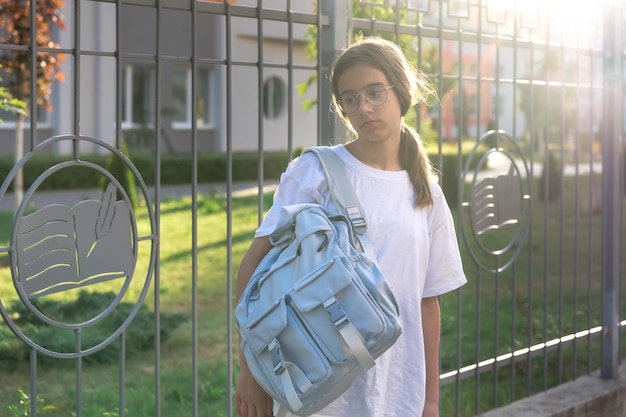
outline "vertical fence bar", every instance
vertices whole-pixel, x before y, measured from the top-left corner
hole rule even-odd
[[[257,13],[257,51],[258,73],[258,107],[257,111],[258,123],[258,163],[257,167],[258,189],[258,197],[257,201],[258,209],[258,223],[262,223],[264,210],[263,203],[263,182],[264,172],[263,168],[264,158],[264,99],[264,47],[263,8],[263,0],[258,0]],[[269,104],[269,96],[267,99]]]
[[[293,98],[294,84],[294,64],[293,51],[294,47],[293,22],[293,13],[291,5],[291,0],[287,0],[286,8],[287,14],[288,47],[287,68],[288,75],[287,88],[287,148],[289,161],[293,156],[293,118],[294,108],[293,110],[294,102]]]
[[[73,112],[73,120],[74,134],[80,134],[80,69],[81,60],[80,58],[81,44],[80,40],[81,22],[81,9],[79,0],[75,0],[74,7],[74,45],[73,88],[74,95],[73,102],[74,107]]]
[[[493,357],[497,358],[500,352],[500,317],[499,313],[501,306],[501,284],[503,272],[500,272],[500,259],[498,254],[494,258],[495,263],[494,286],[494,343]],[[495,81],[494,86],[496,99],[494,104],[495,122],[499,130],[500,121],[499,114],[500,114],[499,101],[501,84],[500,80],[501,50],[502,49],[498,39],[500,35],[500,24],[495,23],[495,66],[494,71]],[[499,371],[497,362],[494,361],[493,368],[493,405],[495,408],[498,404],[499,391],[498,388]],[[497,138],[497,147],[500,147],[499,135]]]
[[[123,73],[121,45],[123,44],[122,36],[121,23],[122,16],[120,0],[116,0],[115,7],[115,48],[114,50],[116,54],[115,65],[116,76],[115,81],[116,90],[115,99],[116,103],[115,114],[115,135],[118,149],[121,149],[122,133],[122,128],[121,124],[122,116],[122,79]],[[119,386],[119,413],[120,417],[125,417],[126,392],[125,388],[126,382],[126,330],[120,335],[119,372],[118,382]]]
[[[512,352],[516,351],[516,342],[518,339],[518,331],[517,326],[519,311],[522,318],[523,316],[519,309],[523,306],[518,304],[517,292],[521,292],[518,288],[518,278],[517,267],[518,263],[516,262],[513,267],[512,274],[512,286],[511,290],[512,296],[512,320],[510,346]],[[513,18],[513,36],[512,53],[513,57],[512,88],[512,95],[514,104],[518,102],[518,91],[516,87],[516,82],[518,79],[518,46],[517,42],[519,38],[518,29],[518,18]],[[517,367],[513,360],[510,367],[511,373],[511,393],[509,398],[511,402],[516,400],[517,380]],[[512,137],[518,138],[517,125],[517,116],[514,112],[512,123]],[[520,280],[523,279],[523,273],[520,271]],[[495,102],[499,103],[499,99]]]
[[[83,417],[83,400],[82,396],[83,378],[83,359],[81,355],[76,358],[75,370],[76,368],[76,403],[75,407],[76,413],[76,417]],[[82,332],[80,328],[75,330],[75,350],[77,353],[82,351]],[[35,417],[37,415],[35,412]]]
[[[588,155],[589,161],[589,178],[587,190],[588,195],[587,204],[588,215],[587,226],[587,240],[584,245],[588,251],[587,268],[585,272],[587,277],[586,286],[587,295],[586,302],[586,308],[588,312],[586,324],[586,328],[590,329],[592,325],[592,315],[591,313],[593,304],[592,289],[593,265],[591,252],[593,231],[594,229],[592,220],[590,221],[593,214],[593,186],[595,179],[593,142],[589,149]],[[587,363],[586,372],[590,373],[592,369],[591,361],[592,353],[592,339],[590,334],[586,339],[587,347],[586,351],[587,357]],[[588,101],[593,104],[595,97],[595,84],[593,80],[590,80],[589,96]],[[595,66],[593,56],[590,52],[589,57],[589,65],[591,74],[595,73]],[[595,127],[595,122],[593,112],[589,112],[590,114],[589,121],[591,126]],[[592,132],[594,141],[596,140],[595,136]]]
[[[36,19],[37,19],[37,1],[30,1],[30,43],[29,45],[31,57],[30,64],[30,91],[31,91],[29,103],[30,111],[30,131],[29,146],[28,150],[30,151],[34,148],[36,141],[38,107],[37,102],[37,94],[38,90],[37,85],[37,56],[38,52],[36,31],[37,27]],[[20,193],[23,193],[23,170],[18,176],[21,183],[19,186],[21,190]],[[21,143],[16,145],[23,147],[20,151],[20,157],[23,156],[24,146],[24,139],[22,135]]]
[[[192,184],[191,185],[191,216],[192,278],[192,292],[191,296],[192,300],[191,312],[192,318],[192,341],[191,345],[192,353],[192,416],[197,417],[199,414],[199,406],[198,402],[199,386],[198,329],[198,290],[199,286],[198,279],[198,128],[197,124],[198,116],[197,100],[198,88],[198,50],[197,33],[196,29],[197,25],[197,3],[195,0],[191,5],[191,89],[190,93],[191,97],[191,156],[192,160],[191,169]]]
[[[622,33],[618,30],[622,25],[623,16],[616,2],[612,4],[607,4],[604,9],[604,126],[602,148],[602,278],[602,355],[601,376],[605,379],[614,379],[618,377],[619,355],[619,314],[622,244],[621,235],[623,222],[622,218],[623,192],[621,185],[621,157],[620,140],[622,133],[620,120],[623,115],[623,59]]]
[[[544,77],[545,85],[543,101],[544,107],[543,111],[545,123],[543,127],[543,138],[544,154],[543,169],[545,173],[542,186],[544,187],[543,210],[543,300],[543,304],[542,341],[545,343],[548,339],[549,297],[549,282],[550,270],[548,262],[550,258],[549,251],[549,218],[550,209],[549,200],[550,184],[552,173],[551,166],[552,162],[550,144],[550,131],[549,127],[552,121],[549,112],[551,101],[548,79],[550,73],[551,63],[548,57],[550,56],[550,34],[552,30],[549,19],[545,29],[547,33],[544,48],[544,57],[546,70],[544,74],[539,75]],[[542,350],[543,356],[543,391],[548,389],[549,362],[547,346],[546,344]]]
[[[126,331],[123,331],[120,336],[119,341],[120,345],[119,360],[119,373],[120,373],[118,381],[119,381],[119,397],[118,401],[119,417],[125,417],[125,379],[126,357]]]
[[[37,361],[37,350],[31,347],[30,352],[30,394],[31,398],[38,398],[37,385]],[[31,415],[37,417],[37,401],[31,401],[30,408]]]
[[[343,139],[345,136],[345,131],[341,125],[330,111],[331,97],[331,86],[327,79],[328,71],[334,60],[343,47],[346,39],[347,27],[347,10],[345,2],[332,0],[320,0],[321,5],[318,26],[319,37],[318,50],[318,117],[320,121],[320,126],[318,130],[318,138],[317,143],[320,145],[326,145],[330,141],[339,138]],[[324,27],[323,22],[321,20],[322,15],[330,16],[329,23],[330,27]]]
[[[529,148],[530,162],[530,174],[533,178],[529,183],[529,194],[533,197],[534,177],[534,155],[537,150],[536,129],[534,129],[535,111],[535,90],[533,87],[534,74],[531,70],[528,81],[529,109],[529,120],[526,120],[530,127],[530,131],[529,140],[530,144]],[[531,273],[534,256],[534,251],[529,251],[527,265],[529,271],[526,290],[528,299],[527,303],[528,307],[528,311],[526,321],[527,334],[526,341],[528,347],[532,346],[534,342],[534,336],[531,330],[533,327],[533,305],[534,301],[533,292],[533,274]],[[534,62],[535,51],[532,42],[528,48],[528,64],[530,68],[534,68]],[[528,397],[532,388],[532,380],[531,373],[527,371],[525,392]],[[532,243],[534,236],[532,224],[533,220],[532,215],[529,220],[529,232],[528,239]],[[525,363],[527,369],[531,369],[532,365],[532,356],[528,354]],[[535,199],[531,198],[529,204],[529,212],[533,213],[533,207],[535,203]],[[532,29],[528,28],[528,36],[532,35]]]
[[[227,272],[226,276],[227,296],[227,357],[228,377],[229,385],[227,390],[229,399],[227,409],[227,416],[233,417],[233,402],[234,398],[233,387],[234,380],[233,335],[233,278],[233,263],[232,248],[233,244],[232,183],[232,173],[233,169],[232,162],[232,132],[233,128],[232,105],[232,82],[233,78],[232,71],[232,40],[231,33],[232,27],[230,3],[225,0],[225,22],[224,26],[225,32],[225,49],[226,95],[226,168],[226,203],[227,215],[226,219],[227,249]]]
[[[155,101],[154,105],[155,113],[155,140],[154,155],[155,161],[154,176],[155,227],[157,239],[156,244],[156,253],[154,285],[155,337],[155,399],[155,417],[161,417],[161,395],[162,391],[160,362],[161,352],[161,338],[157,336],[161,334],[161,328],[160,313],[161,305],[160,294],[161,290],[160,273],[161,268],[160,259],[161,213],[160,209],[161,193],[161,126],[162,120],[161,116],[162,96],[161,82],[162,76],[161,37],[161,30],[162,8],[161,1],[157,0],[156,7],[156,34],[155,81]]]
[[[580,131],[578,122],[574,127],[574,156],[575,176],[574,199],[576,203],[574,207],[574,228],[573,253],[575,257],[573,279],[573,306],[572,333],[576,334],[578,331],[578,319],[575,313],[580,310],[578,306],[579,288],[579,223],[580,213],[579,209],[580,205],[579,201],[580,181],[579,171],[580,165],[580,155],[579,151],[580,145]],[[574,111],[576,115],[580,115],[580,105],[579,107],[581,86],[580,79],[580,50],[581,46],[579,37],[577,43],[575,62],[576,76],[574,81],[576,86],[576,102]],[[573,365],[572,374],[575,379],[578,375],[578,340],[574,339],[572,348],[573,360]],[[586,314],[591,314],[588,310]]]
[[[564,209],[564,181],[562,179],[559,185],[559,198],[558,202],[559,206],[559,231],[558,282],[558,331],[560,335],[564,334],[563,320],[564,308],[564,276],[563,272],[564,268],[564,217],[563,213]],[[565,145],[564,141],[567,140],[565,128],[565,110],[560,113],[559,127],[560,125],[560,136],[559,151],[560,165],[559,167],[561,179],[563,177],[563,173],[565,162]],[[559,344],[558,353],[558,383],[561,384],[563,377],[563,347]],[[565,108],[566,99],[565,95],[566,91],[566,85],[565,74],[563,74],[560,87],[560,95],[559,99],[561,108]],[[566,68],[566,51],[564,45],[563,34],[561,34],[560,56],[561,64],[561,68]]]
[[[74,121],[74,134],[79,136],[80,132],[81,103],[80,101],[81,71],[81,26],[82,22],[81,17],[81,2],[76,0],[74,11],[75,15],[74,34],[74,90],[74,107],[73,111]],[[76,359],[75,371],[76,369],[76,417],[82,417],[83,413],[83,395],[82,391],[83,369],[82,355]],[[82,334],[79,328],[76,331],[76,353],[80,352],[82,348]],[[78,142],[74,142],[74,147],[75,157],[79,156]],[[36,111],[31,119],[36,118]]]

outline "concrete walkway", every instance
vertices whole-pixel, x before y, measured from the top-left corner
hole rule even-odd
[[[101,192],[96,189],[86,189],[84,190],[50,191],[36,192],[30,200],[30,208],[37,209],[52,204],[64,204],[70,206],[87,199],[101,199]],[[490,155],[488,164],[489,168],[478,173],[476,177],[478,182],[485,177],[495,176],[508,173],[511,161],[498,152]],[[192,189],[190,183],[185,185],[161,186],[160,191],[161,200],[184,197],[192,195]],[[233,196],[249,195],[258,193],[259,186],[257,182],[238,182],[232,184],[231,192]],[[198,184],[198,193],[202,195],[217,193],[225,194],[227,192],[225,184],[213,183],[215,184]],[[575,166],[569,165],[564,167],[563,175],[587,174],[591,171],[588,163],[579,165],[577,170]],[[8,194],[0,197],[0,211],[11,211],[15,210],[13,194]],[[263,183],[263,192],[273,192],[277,185],[277,181],[268,181]],[[535,162],[531,175],[537,177],[541,175],[542,165]],[[598,175],[602,171],[600,163],[594,163],[593,169]],[[154,187],[148,187],[150,198],[154,200]],[[524,177],[525,174],[521,161],[516,161]],[[470,174],[465,179],[470,182],[474,175]]]

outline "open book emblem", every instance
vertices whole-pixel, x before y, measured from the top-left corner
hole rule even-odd
[[[48,205],[18,220],[16,233],[16,255],[19,280],[27,296],[31,298],[64,291],[115,279],[128,277],[133,267],[134,255],[132,246],[131,209],[125,200],[117,200],[117,187],[110,182],[100,201],[96,200],[84,200],[72,207],[59,204]]]
[[[466,247],[474,260],[483,270],[495,273],[503,271],[512,266],[526,244],[530,223],[530,195],[532,176],[523,153],[519,146],[518,141],[502,130],[488,132],[477,142],[465,161],[465,167],[461,177],[464,182],[462,206],[465,214],[459,218],[463,235],[468,243]]]
[[[523,195],[521,182],[520,178],[515,169],[515,165],[511,163],[508,173],[495,177],[488,177],[483,179],[472,187],[472,200],[471,210],[473,223],[478,235],[480,235],[490,230],[496,230],[509,225],[516,225],[521,221],[523,214]]]

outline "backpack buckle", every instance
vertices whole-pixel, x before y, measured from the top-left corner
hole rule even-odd
[[[272,360],[273,368],[274,372],[278,375],[282,374],[286,369],[284,359],[280,345],[277,339],[274,339],[267,348],[271,351]]]
[[[335,297],[332,297],[324,302],[324,306],[330,316],[331,320],[337,329],[340,330],[348,324],[349,324],[349,320],[345,312],[342,308],[337,301]]]
[[[360,235],[364,235],[367,231],[367,224],[364,217],[363,217],[359,208],[357,205],[355,205],[346,207],[346,211],[354,229],[356,233]]]

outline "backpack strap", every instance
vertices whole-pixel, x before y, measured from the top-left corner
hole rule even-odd
[[[333,201],[339,210],[346,214],[350,220],[363,250],[372,260],[376,259],[367,237],[367,223],[357,195],[347,175],[344,163],[332,148],[328,146],[319,146],[306,149],[303,153],[312,153],[317,156],[326,175],[328,185]]]
[[[285,361],[283,355],[279,340],[275,338],[268,346],[273,361],[274,371],[279,378],[282,384],[283,391],[291,408],[298,411],[303,406],[297,394],[295,384],[301,393],[305,393],[313,386],[303,371],[298,366],[291,362]]]

